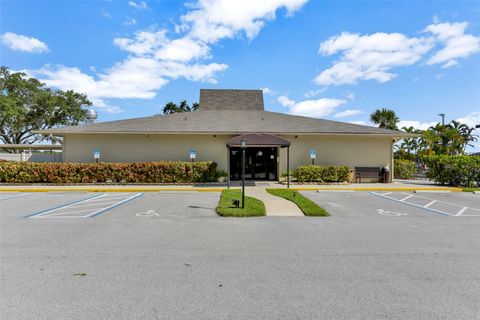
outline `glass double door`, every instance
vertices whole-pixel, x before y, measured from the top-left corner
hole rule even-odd
[[[245,180],[277,180],[277,147],[247,147],[245,151]],[[242,176],[241,160],[242,154],[241,148],[232,147],[230,150],[230,180],[241,180]]]

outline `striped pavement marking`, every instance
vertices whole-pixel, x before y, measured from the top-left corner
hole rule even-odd
[[[31,193],[24,193],[19,195],[9,196],[1,197],[0,200],[1,201],[12,199],[13,199],[26,196],[33,194]]]
[[[433,213],[442,215],[455,217],[480,216],[480,209],[474,208],[439,200],[435,200],[424,196],[414,195],[409,194],[404,192],[399,194],[392,194],[391,192],[381,193],[375,192],[371,192],[371,194],[390,200],[405,204],[426,210]],[[396,195],[403,195],[402,199],[394,197]],[[450,209],[445,209],[441,207],[443,205]],[[432,207],[436,204],[437,208]],[[421,202],[426,202],[425,204],[421,204]],[[438,205],[440,205],[439,209]]]
[[[143,193],[106,193],[76,201],[28,215],[24,218],[88,218],[97,216],[107,211],[122,205],[143,195]]]

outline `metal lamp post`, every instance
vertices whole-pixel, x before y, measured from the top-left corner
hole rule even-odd
[[[241,141],[242,157],[241,163],[242,169],[242,209],[245,208],[245,151],[247,144],[246,140],[242,139]]]

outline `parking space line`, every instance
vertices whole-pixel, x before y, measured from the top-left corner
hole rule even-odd
[[[87,216],[85,217],[94,217],[104,213],[105,212],[119,206],[124,204],[139,197],[143,195],[143,193],[138,193],[118,203],[103,209],[102,209]]]
[[[89,207],[102,205],[111,204],[118,202],[119,201],[107,201],[105,202],[94,202],[96,203],[82,205],[74,206],[74,208]],[[92,201],[93,202],[96,200]]]
[[[73,205],[78,203],[82,203],[102,196],[106,194],[102,194],[93,196],[80,200],[79,200],[65,204],[52,208],[44,210],[25,216],[24,218],[34,218],[38,216],[43,215],[56,210],[63,208],[69,207]]]
[[[468,208],[469,207],[463,207],[463,208],[459,210],[456,214],[456,216],[459,216],[463,214]]]
[[[382,197],[382,198],[394,201],[408,205],[422,209],[433,213],[438,214],[445,216],[451,216],[451,214],[438,210],[430,208],[426,208],[423,206],[408,202],[403,201],[390,197],[385,196],[385,195],[374,192],[369,193],[372,194],[376,196]]]
[[[413,195],[408,195],[407,197],[400,199],[400,201],[404,201],[413,197]]]
[[[107,194],[104,195],[104,197],[93,200],[90,202],[95,202],[105,200],[110,200],[123,199],[131,193],[126,193],[128,194],[124,194],[121,196],[116,195],[110,196]]]
[[[9,197],[0,198],[0,201],[6,200],[13,199],[26,196],[33,194],[31,193],[24,193],[26,194],[22,194]]]
[[[103,194],[73,203],[48,210],[36,215],[30,217],[35,218],[40,218],[44,219],[53,218],[84,218],[93,217],[126,203],[142,195],[142,193],[131,194],[130,192],[120,197],[109,197],[109,194]],[[116,199],[113,201],[109,201],[114,198]],[[102,202],[98,202],[98,200],[102,200]],[[67,211],[64,209],[70,209]]]
[[[428,208],[429,207],[438,201],[436,200],[434,200],[430,202],[425,205],[424,208]]]

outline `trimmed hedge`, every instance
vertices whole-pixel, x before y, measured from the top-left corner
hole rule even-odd
[[[394,162],[394,178],[397,179],[414,179],[417,172],[417,168],[415,162],[413,161],[402,159],[395,159]]]
[[[40,163],[22,162],[24,163],[12,162],[0,163],[0,182],[13,183],[102,183],[106,182],[115,183],[189,183],[210,181],[214,178],[217,164],[213,161],[205,162],[183,162],[163,161],[158,162],[116,163]]]
[[[474,186],[475,181],[478,187],[480,183],[480,157],[474,156],[452,156],[442,155],[440,156],[428,156],[422,158],[426,165],[428,166],[427,177],[438,183],[459,186],[463,186],[470,187]]]
[[[293,172],[292,176],[296,181],[301,182],[343,182],[348,181],[349,177],[349,173],[350,169],[346,166],[332,166],[310,165],[304,165],[296,168]]]

